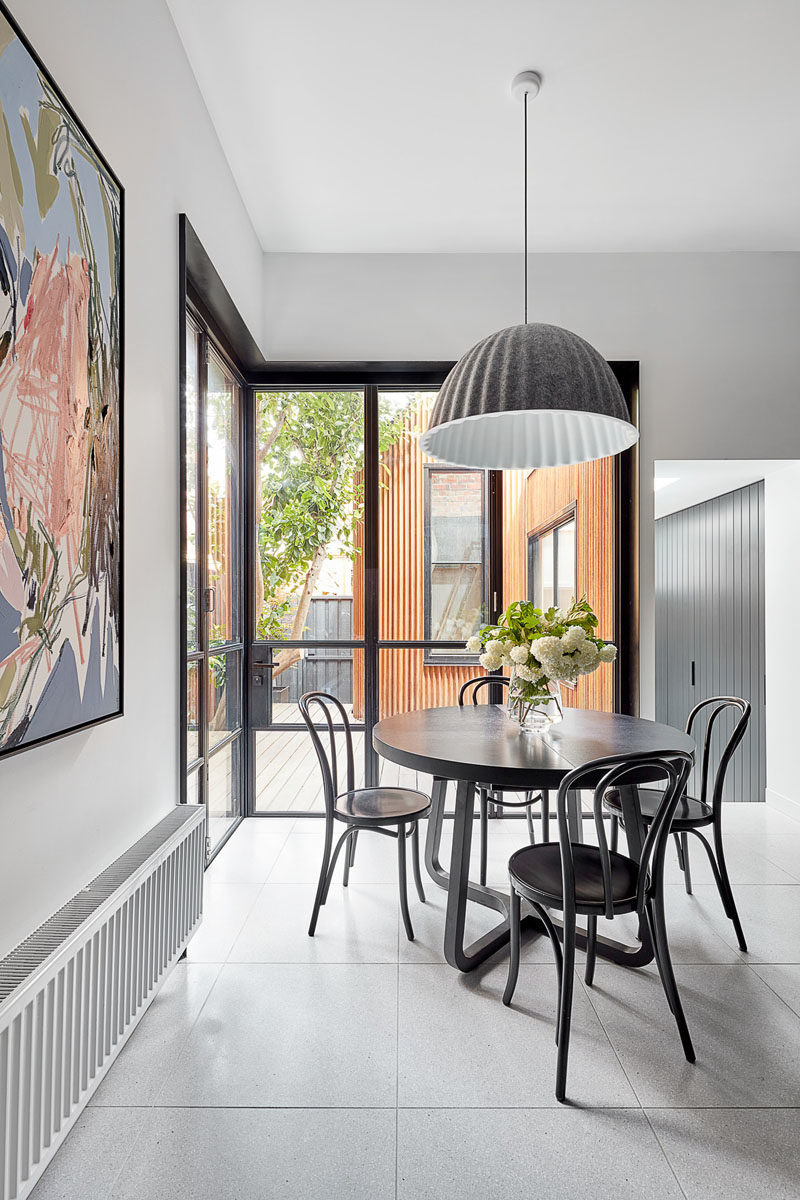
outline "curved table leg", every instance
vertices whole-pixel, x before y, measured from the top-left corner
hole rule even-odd
[[[464,781],[458,781],[453,829],[453,838],[449,873],[443,869],[439,860],[447,781],[435,778],[425,848],[425,866],[432,880],[448,892],[444,940],[444,954],[448,964],[463,972],[470,972],[510,941],[510,895],[469,881],[470,850],[474,815],[475,784]],[[600,935],[596,939],[596,956],[631,967],[646,965],[653,960],[652,944],[646,927],[640,932],[641,946],[631,947]],[[503,920],[474,944],[464,946],[466,907],[468,899],[502,913]],[[637,801],[634,795],[623,796],[623,812],[633,818],[631,827],[639,831],[639,837],[630,848],[631,857],[637,857],[641,850]],[[539,919],[530,913],[523,918],[523,924],[546,933]],[[578,928],[575,944],[583,950],[586,945],[586,934]],[[560,922],[553,913],[553,923],[560,935]]]

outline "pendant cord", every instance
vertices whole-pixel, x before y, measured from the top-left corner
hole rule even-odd
[[[524,215],[524,323],[528,324],[528,125],[527,121],[528,95],[527,89],[524,94],[523,105],[524,151],[523,157],[524,169],[523,203]]]

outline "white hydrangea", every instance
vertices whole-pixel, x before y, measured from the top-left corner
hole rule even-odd
[[[469,653],[476,654],[480,652],[481,648],[481,639],[477,636],[471,636],[466,643],[466,649]]]
[[[489,651],[487,646],[487,651],[479,656],[479,662],[486,670],[491,671],[499,669],[503,664],[503,656],[498,653]],[[493,644],[497,645],[500,644],[496,642]]]
[[[504,645],[502,641],[495,639],[491,639],[486,642],[485,649],[488,654],[502,654]]]
[[[530,647],[526,644],[522,644],[512,648],[509,653],[509,657],[514,664],[527,664],[528,659],[530,652]]]
[[[582,644],[586,642],[586,634],[584,629],[579,626],[570,626],[560,640],[563,650],[568,651],[573,651],[578,649]]]
[[[598,652],[598,657],[600,662],[607,663],[614,662],[617,655],[617,647],[609,643],[600,648]]]
[[[544,673],[541,669],[534,664],[514,665],[514,675],[526,682],[536,682],[543,677]]]

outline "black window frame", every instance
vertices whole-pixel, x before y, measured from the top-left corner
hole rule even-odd
[[[452,362],[266,362],[186,216],[179,215],[179,432],[181,479],[179,517],[182,563],[186,562],[184,517],[186,493],[185,460],[186,305],[190,296],[196,313],[214,333],[214,340],[243,385],[242,520],[249,520],[253,504],[254,392],[287,388],[334,390],[338,388],[365,390],[365,491],[373,496],[372,510],[365,514],[365,637],[357,642],[326,643],[363,649],[365,664],[365,783],[369,786],[378,782],[378,758],[371,744],[371,731],[378,718],[380,652],[389,649],[453,650],[457,665],[469,664],[460,642],[431,644],[421,640],[384,640],[379,637],[377,594],[379,583],[377,502],[379,477],[377,398],[379,391],[437,389],[453,366]],[[615,624],[618,631],[619,666],[615,676],[614,711],[638,715],[638,447],[634,447],[614,459],[615,529]],[[267,817],[303,814],[255,811],[253,742],[256,726],[250,716],[254,679],[267,664],[262,660],[270,646],[253,642],[253,555],[248,552],[247,526],[241,531],[244,554],[243,606],[241,612],[243,641],[242,744],[245,778],[243,816]],[[504,605],[502,547],[503,525],[502,472],[488,472],[490,533],[489,592],[489,623],[497,620]],[[181,568],[179,626],[180,670],[180,770],[177,787],[182,803],[187,799],[186,752],[186,570]],[[638,361],[609,362],[622,389],[634,423],[638,425]]]
[[[558,558],[559,530],[574,521],[575,528],[573,578],[577,581],[577,564],[578,530],[577,504],[574,502],[528,533],[528,555],[527,559],[528,573],[528,598],[536,604],[539,587],[538,546],[542,538],[552,533],[554,537],[553,546],[553,604],[558,608]]]
[[[451,466],[443,463],[423,463],[423,637],[426,644],[423,655],[423,663],[427,666],[464,665],[477,664],[477,655],[471,654],[464,648],[460,651],[451,649],[435,650],[437,640],[431,634],[433,560],[430,529],[431,515],[431,477],[437,473],[480,475],[482,480],[481,499],[481,609],[487,619],[490,608],[490,563],[499,557],[499,548],[493,542],[493,527],[490,520],[491,472],[480,468]],[[443,564],[448,565],[470,565],[466,564]]]

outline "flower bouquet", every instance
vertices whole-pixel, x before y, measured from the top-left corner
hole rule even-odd
[[[584,596],[565,609],[553,607],[543,611],[528,601],[513,602],[502,615],[498,624],[484,626],[466,644],[467,651],[478,653],[481,665],[490,672],[505,667],[511,670],[508,704],[509,715],[525,730],[540,731],[562,719],[560,684],[574,686],[580,676],[592,673],[603,663],[614,662],[617,653],[615,645],[594,636],[599,621]]]

